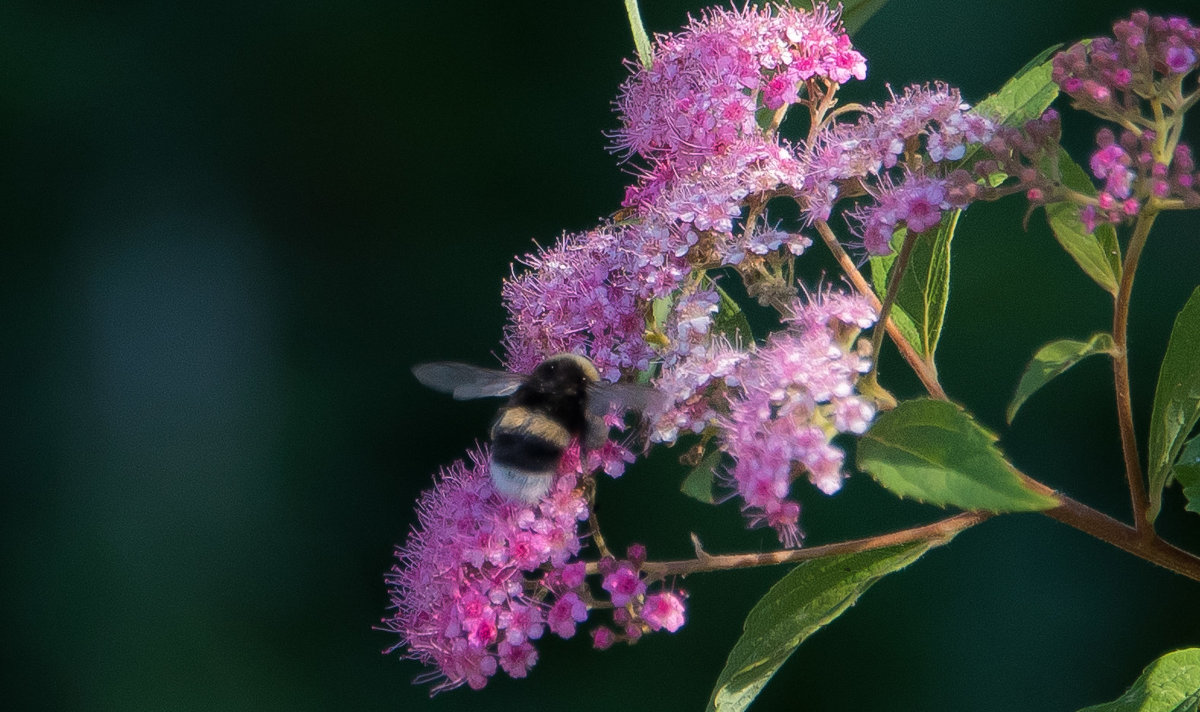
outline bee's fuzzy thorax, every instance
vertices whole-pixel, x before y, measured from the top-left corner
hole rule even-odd
[[[549,362],[568,362],[574,364],[580,370],[590,383],[596,383],[600,381],[600,375],[598,370],[591,360],[583,356],[568,352],[563,352],[551,356],[541,363],[545,364]]]

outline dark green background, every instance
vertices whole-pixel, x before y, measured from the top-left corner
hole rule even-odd
[[[392,636],[372,630],[387,604],[381,577],[411,521],[411,504],[432,473],[485,432],[490,405],[456,403],[421,390],[407,372],[413,362],[445,358],[493,364],[504,316],[497,296],[512,257],[615,210],[625,176],[603,147],[623,58],[632,52],[621,3],[335,2],[0,4],[0,163],[3,167],[2,388],[0,566],[3,576],[3,698],[26,710],[290,709],[699,709],[750,606],[783,570],[714,574],[688,579],[689,623],[679,632],[597,654],[582,640],[540,642],[541,661],[526,681],[497,677],[484,692],[455,691],[428,702],[416,665],[380,655]],[[1027,514],[989,522],[872,589],[855,608],[796,652],[754,709],[1069,710],[1117,696],[1154,656],[1200,641],[1200,587],[1042,517]],[[1119,517],[1128,517],[1107,368],[1100,359],[1084,364],[1031,400],[1013,428],[1003,427],[1003,407],[1028,356],[1044,341],[1106,329],[1107,298],[1056,249],[1039,213],[1021,230],[1021,203],[973,206],[964,219],[940,364],[946,389],[998,432],[1019,468]],[[945,79],[977,101],[1048,44],[1098,34],[1133,7],[1116,1],[894,1],[856,37],[871,76],[851,97],[882,99],[885,85]],[[733,502],[712,510],[675,494],[679,472],[668,455],[602,486],[600,513],[617,545],[643,540],[654,557],[684,556],[693,530],[716,552],[773,548],[770,532],[744,532]],[[1195,215],[1166,215],[1148,245],[1133,306],[1133,381],[1141,431],[1172,317],[1196,283],[1200,244]],[[864,535],[941,516],[936,509],[893,500],[861,475],[832,499],[800,486],[811,543]],[[1200,550],[1199,526],[1171,490],[1161,526],[1174,540]],[[696,5],[646,0],[643,12],[651,30],[673,30]],[[891,359],[892,384],[905,396],[916,390]],[[1193,2],[1153,3],[1180,12]]]

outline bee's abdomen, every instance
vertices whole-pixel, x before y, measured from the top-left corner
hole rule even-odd
[[[563,453],[563,448],[532,438],[498,433],[493,439],[492,460],[497,463],[531,472],[553,474]]]
[[[508,407],[502,411],[491,431],[493,462],[534,472],[554,471],[571,436],[567,429],[553,419],[540,412],[522,407]]]

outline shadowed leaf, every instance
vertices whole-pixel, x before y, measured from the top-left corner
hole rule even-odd
[[[1048,222],[1058,242],[1089,277],[1111,294],[1116,294],[1121,274],[1121,257],[1115,229],[1111,224],[1098,225],[1092,234],[1087,231],[1080,217],[1080,206],[1070,202],[1046,204],[1045,209]],[[1062,183],[1075,191],[1092,196],[1096,195],[1096,190],[1086,172],[1060,147],[1057,160]]]
[[[1112,338],[1108,333],[1097,333],[1087,341],[1081,341],[1065,339],[1048,343],[1037,351],[1023,373],[1006,413],[1007,422],[1011,424],[1019,408],[1032,394],[1088,356],[1111,352],[1114,346]]]
[[[733,345],[753,344],[754,338],[750,324],[745,313],[737,302],[720,287],[714,283],[710,285],[716,290],[719,297],[718,311],[714,318],[713,326],[716,332],[725,335]]]
[[[1178,456],[1186,439],[1200,418],[1200,320],[1200,288],[1198,286],[1177,316],[1161,367],[1152,410],[1149,440],[1149,519],[1153,522],[1161,507],[1162,491],[1168,481],[1172,464]]]
[[[721,451],[715,448],[706,454],[699,463],[685,476],[680,488],[683,493],[706,504],[713,504],[715,500],[713,496],[713,484],[715,477],[715,469],[721,460]]]
[[[918,542],[852,554],[825,557],[800,564],[771,588],[752,610],[745,621],[743,633],[731,651],[714,687],[707,709],[719,712],[738,712],[747,708],[779,668],[803,641],[851,607],[867,589],[882,577],[912,563],[930,548],[929,542]]]
[[[1188,499],[1185,510],[1200,514],[1200,437],[1194,437],[1186,444],[1172,471],[1173,476],[1182,486],[1184,495]]]

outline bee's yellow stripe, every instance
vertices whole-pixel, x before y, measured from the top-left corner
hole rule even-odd
[[[492,428],[493,439],[497,433],[502,432],[512,435],[527,436],[537,438],[559,447],[565,448],[570,443],[570,433],[561,424],[541,413],[522,407],[512,407],[504,410],[499,419]]]

